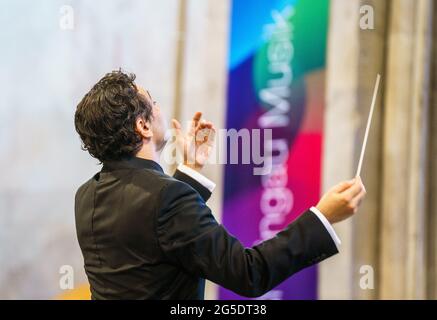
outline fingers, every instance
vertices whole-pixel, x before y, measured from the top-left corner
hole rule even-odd
[[[359,204],[366,194],[366,191],[365,186],[364,186],[360,177],[357,177],[357,183],[361,186],[361,190],[359,194],[353,198],[352,202],[359,205]]]
[[[202,116],[202,112],[199,111],[195,113],[193,117],[193,122],[197,123],[196,124],[197,126],[197,124],[201,118]]]
[[[171,123],[172,125],[173,130],[174,128],[175,134],[177,137],[181,137],[182,133],[182,128],[180,123],[176,119],[172,119]]]
[[[366,194],[366,190],[364,188],[358,195],[353,198],[351,202],[352,206],[358,209],[358,208],[361,203],[361,202],[364,198]]]
[[[211,144],[214,142],[215,136],[216,131],[214,126],[211,122],[203,121],[202,121],[196,129],[196,141],[201,142],[205,142],[209,144]]]
[[[362,181],[360,176],[358,176],[354,179],[357,179],[361,185],[365,192],[366,192],[366,189]]]
[[[345,181],[338,184],[331,189],[331,191],[336,193],[340,193],[346,190],[351,187],[354,183],[355,180],[353,179],[351,180]]]
[[[207,142],[206,140],[207,145],[212,146],[215,140],[216,133],[216,129],[215,128],[212,124],[211,122],[211,126],[207,129],[209,129],[208,137]]]
[[[200,122],[202,116],[202,112],[196,112],[193,117],[191,123],[189,131],[189,134],[194,135],[195,135],[195,132]]]
[[[210,129],[210,128],[214,127],[213,126],[212,122],[207,121],[203,120],[201,120],[196,128],[196,131],[199,130],[206,128]]]
[[[209,142],[212,135],[213,138],[215,135],[215,131],[216,131],[212,122],[201,119],[202,117],[202,112],[196,112],[193,117],[188,131],[188,135],[197,139],[200,131],[203,131],[204,129],[208,129],[212,132],[208,132],[208,134],[204,134],[206,133],[204,132],[201,133],[202,137],[201,141],[202,141],[207,137]],[[181,130],[182,128],[179,122],[175,119],[174,120],[173,118],[172,123],[173,128],[177,130]]]
[[[361,193],[363,190],[365,193],[365,189],[359,177],[355,178],[355,183],[347,189],[342,192],[342,193],[345,197],[347,199],[351,200]]]

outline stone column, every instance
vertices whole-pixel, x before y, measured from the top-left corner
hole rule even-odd
[[[184,66],[184,74],[182,86],[181,116],[182,124],[186,125],[196,111],[202,111],[205,119],[213,121],[217,129],[225,128],[227,67],[228,37],[230,1],[196,0],[189,0],[187,5],[186,48]],[[217,220],[221,220],[223,166],[218,164],[208,164],[205,168],[203,173],[218,185],[208,203]],[[217,298],[217,287],[211,283],[207,282],[205,299],[213,299]]]
[[[431,92],[430,115],[430,140],[429,167],[430,173],[429,177],[428,207],[428,226],[427,230],[428,236],[428,247],[427,252],[428,256],[427,277],[427,299],[437,299],[437,222],[437,159],[437,76],[437,59],[432,59]],[[431,57],[437,57],[437,6],[434,2],[433,19],[433,51]]]
[[[325,115],[324,171],[323,180],[324,190],[341,181],[354,177],[356,171],[377,73],[382,73],[384,62],[384,41],[386,25],[386,1],[332,0],[331,5],[327,73],[327,97]],[[355,217],[335,226],[342,243],[339,254],[320,265],[319,295],[322,299],[376,298],[375,290],[362,290],[359,285],[361,276],[359,268],[363,265],[369,265],[377,272],[378,250],[378,213],[380,205],[380,191],[381,119],[381,106],[382,90],[381,88],[375,111],[365,159],[361,175],[368,192],[366,200]],[[373,9],[374,29],[360,30],[360,8],[369,4]]]
[[[425,267],[426,242],[425,221],[425,193],[427,186],[427,133],[429,112],[428,108],[431,30],[432,12],[432,1],[426,0],[421,1],[399,0],[391,3],[388,47],[384,125],[383,178],[382,190],[383,194],[381,241],[381,286],[380,297],[385,299],[424,298],[426,274]]]

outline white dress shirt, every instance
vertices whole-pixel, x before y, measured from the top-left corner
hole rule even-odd
[[[197,171],[185,165],[181,164],[177,168],[178,170],[194,179],[195,180],[205,187],[212,193],[216,185],[216,184],[207,178]],[[341,242],[334,229],[325,216],[315,207],[311,207],[310,210],[312,212],[318,217],[330,235],[336,246],[338,251]]]
[[[216,186],[216,184],[207,178],[197,171],[185,165],[181,164],[177,167],[179,171],[189,176],[198,182],[205,187],[212,193]]]

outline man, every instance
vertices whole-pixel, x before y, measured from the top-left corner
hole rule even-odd
[[[208,279],[241,295],[249,297],[261,296],[298,271],[323,260],[338,252],[339,243],[331,224],[345,219],[356,212],[365,190],[359,178],[339,184],[325,194],[317,205],[304,213],[273,238],[247,249],[221,225],[215,219],[206,203],[215,185],[199,173],[208,157],[214,135],[205,135],[203,140],[192,139],[201,131],[215,132],[215,127],[209,122],[201,121],[201,113],[195,113],[189,133],[184,136],[178,121],[172,120],[179,146],[183,151],[185,165],[180,165],[173,178],[165,174],[157,161],[166,140],[166,126],[159,107],[149,94],[134,83],[134,76],[115,70],[101,79],[85,96],[78,106],[75,116],[75,125],[83,143],[83,148],[103,163],[103,169],[79,188],[75,200],[75,211],[77,234],[84,259],[93,299],[204,299],[204,279]]]

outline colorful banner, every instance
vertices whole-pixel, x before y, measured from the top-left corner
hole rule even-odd
[[[233,0],[232,9],[229,63],[229,77],[227,99],[227,129],[272,129],[271,141],[273,160],[273,168],[270,174],[262,176],[254,175],[253,169],[257,165],[245,164],[228,164],[225,169],[223,225],[247,246],[269,239],[311,206],[317,203],[320,192],[322,140],[323,136],[324,76],[329,0]],[[263,296],[264,299],[317,299],[317,267],[311,267],[300,272]],[[223,299],[239,299],[243,298],[221,287],[219,297]]]

